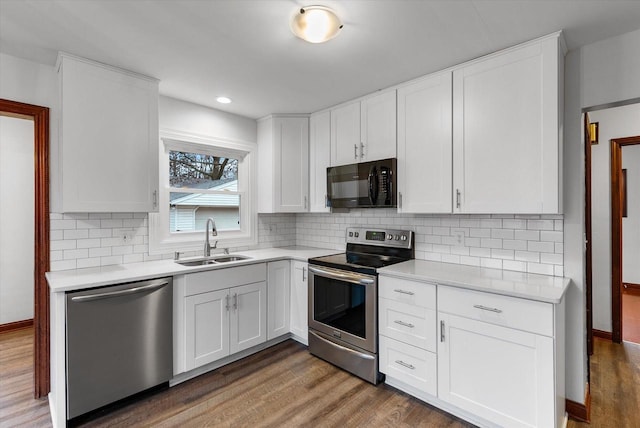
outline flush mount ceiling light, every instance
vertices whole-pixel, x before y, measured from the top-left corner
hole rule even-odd
[[[327,7],[323,6],[307,6],[300,9],[292,18],[290,27],[293,33],[298,37],[310,43],[323,43],[333,38],[339,33],[343,26],[339,18],[334,11]]]
[[[221,96],[220,96],[216,98],[216,101],[223,104],[227,104],[231,103],[231,99],[227,97]]]

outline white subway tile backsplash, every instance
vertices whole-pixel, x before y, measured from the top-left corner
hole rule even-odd
[[[551,215],[438,215],[398,214],[392,209],[355,209],[346,213],[258,214],[258,244],[248,249],[295,245],[312,246],[343,251],[345,246],[345,232],[347,227],[367,226],[414,230],[416,243],[415,257],[421,259],[526,272],[544,273],[558,276],[563,274],[563,216]],[[91,213],[67,214],[51,213],[51,270],[58,270],[166,259],[171,259],[174,254],[148,255],[148,216],[143,213]],[[464,235],[462,244],[455,235]],[[128,235],[126,242],[122,234]]]

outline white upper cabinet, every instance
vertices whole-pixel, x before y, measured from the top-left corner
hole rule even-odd
[[[331,165],[334,166],[360,162],[360,157],[359,153],[361,141],[360,134],[360,102],[355,102],[332,109],[330,113],[331,119]]]
[[[309,177],[310,183],[309,187],[310,195],[310,212],[329,212],[330,208],[327,205],[327,169],[331,163],[330,153],[331,137],[331,115],[329,111],[311,115],[310,120],[310,144]]]
[[[62,53],[58,60],[58,70],[61,99],[60,146],[60,171],[61,211],[66,212],[157,212],[158,165],[158,80]]]
[[[560,168],[563,61],[559,35],[550,36],[470,63],[453,72],[453,184],[454,213],[561,213],[561,179]]]
[[[391,90],[373,95],[358,102],[354,102],[337,107],[331,110],[331,162],[332,166],[396,157],[396,90]]]
[[[309,120],[306,116],[270,116],[258,121],[258,212],[263,213],[294,212],[307,212],[309,200]]]
[[[377,94],[367,98],[361,102],[361,137],[360,156],[362,161],[369,161],[396,157],[396,91],[392,90]]]
[[[398,200],[398,211],[406,213],[452,213],[452,100],[451,96],[452,86],[451,72],[444,72],[427,77],[398,89],[398,142],[397,165]]]

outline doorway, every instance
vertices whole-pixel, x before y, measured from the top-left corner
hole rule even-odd
[[[624,168],[628,179],[640,176],[635,170],[636,164],[640,169],[640,157],[634,159],[630,150],[637,150],[640,154],[640,137],[617,138],[626,135],[640,135],[640,104],[636,102],[622,103],[615,106],[607,106],[600,109],[589,109],[589,121],[599,123],[598,139],[592,142],[585,141],[588,161],[586,175],[590,175],[591,179],[587,179],[587,208],[585,218],[589,217],[586,227],[587,233],[591,232],[590,246],[592,254],[587,254],[587,278],[591,277],[592,286],[587,288],[587,296],[592,295],[592,306],[588,317],[593,319],[593,335],[619,343],[625,338],[625,329],[623,323],[623,315],[635,315],[640,333],[640,315],[624,309],[632,309],[633,284],[640,283],[640,268],[637,277],[625,278],[623,263],[627,264],[627,272],[633,273],[629,266],[640,266],[640,242],[635,250],[631,244],[640,241],[640,223],[634,228],[638,237],[627,239],[623,237],[623,222],[629,223],[629,218],[623,217],[624,201],[631,202],[624,197]],[[635,218],[638,214],[636,208],[627,206],[627,213]],[[634,192],[629,186],[627,195],[638,193],[638,186]],[[628,224],[628,231],[634,231],[633,225]],[[631,333],[635,328],[629,326],[627,333]],[[623,299],[628,299],[627,305],[623,305]],[[640,311],[640,298],[638,298],[638,306]]]
[[[34,310],[33,314],[34,334],[34,395],[36,399],[47,395],[50,389],[49,368],[49,294],[45,274],[49,269],[49,108],[38,106],[8,100],[0,99],[0,115],[33,121],[34,157],[34,228],[33,232],[34,242],[33,263],[34,281]]]
[[[612,305],[612,322],[614,333],[618,330],[620,339],[640,344],[640,214],[638,210],[638,196],[640,180],[640,136],[611,139],[611,167],[612,247]]]

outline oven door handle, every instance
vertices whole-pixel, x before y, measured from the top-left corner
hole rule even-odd
[[[366,285],[375,284],[375,279],[361,276],[363,275],[352,273],[345,273],[327,270],[319,268],[315,266],[308,266],[309,272],[333,279],[342,280],[355,283]]]

